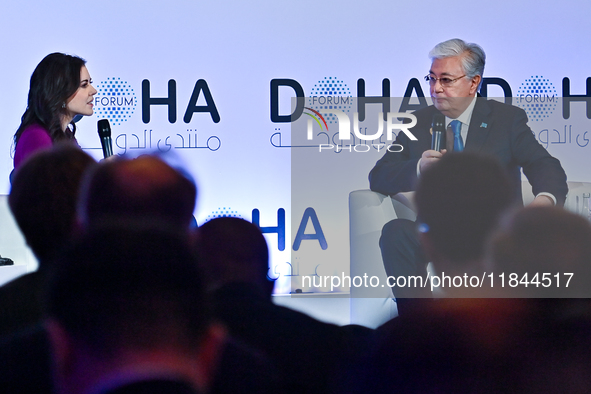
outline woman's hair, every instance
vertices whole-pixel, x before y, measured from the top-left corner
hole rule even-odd
[[[60,140],[74,138],[75,126],[72,122],[72,130],[62,130],[61,117],[67,114],[66,103],[69,98],[75,94],[80,85],[80,71],[87,61],[82,58],[61,53],[53,53],[48,55],[38,64],[31,77],[27,108],[21,119],[21,123],[14,136],[14,144],[16,145],[23,131],[32,124],[37,123],[46,129],[54,142]]]

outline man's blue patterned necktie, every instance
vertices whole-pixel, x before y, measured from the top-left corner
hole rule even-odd
[[[461,122],[457,120],[453,120],[450,124],[451,127],[454,135],[454,142],[453,149],[455,152],[459,152],[463,151],[464,147],[464,145],[461,134],[461,127],[462,123]]]

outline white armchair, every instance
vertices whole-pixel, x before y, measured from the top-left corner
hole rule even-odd
[[[376,276],[380,279],[380,284],[386,283],[387,276],[383,265],[379,243],[382,227],[389,221],[396,218],[415,220],[416,215],[412,201],[413,193],[401,193],[392,197],[368,190],[357,190],[350,193],[349,198],[350,222],[350,277],[365,275]],[[351,287],[350,292],[351,302],[350,306],[351,314],[351,323],[363,325],[370,327],[376,327],[397,316],[396,304],[389,286],[375,288],[367,287]],[[588,206],[591,202],[591,183],[581,182],[568,182],[569,191],[564,209],[584,215],[589,216]],[[534,197],[528,182],[522,182],[522,189],[524,204],[531,202]],[[583,212],[584,205],[588,211]]]
[[[15,265],[11,266],[4,266],[0,267],[0,286],[5,283],[27,272],[34,271],[37,267],[37,261],[29,247],[27,245],[13,217],[8,205],[8,195],[0,195],[0,256],[12,259]]]

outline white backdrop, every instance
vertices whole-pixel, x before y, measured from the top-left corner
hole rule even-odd
[[[56,51],[79,55],[88,61],[87,66],[97,88],[107,89],[112,83],[130,93],[119,109],[134,113],[119,124],[111,120],[115,153],[160,149],[174,151],[198,180],[199,194],[196,215],[199,223],[219,214],[238,215],[250,221],[253,209],[259,209],[261,227],[277,226],[278,210],[286,210],[286,247],[279,251],[277,234],[267,235],[272,254],[272,276],[285,277],[292,269],[293,228],[297,229],[307,202],[291,206],[290,148],[275,147],[270,137],[290,130],[289,124],[270,121],[270,84],[272,79],[292,79],[301,85],[306,95],[320,94],[318,84],[326,78],[337,78],[355,97],[359,78],[365,79],[367,96],[381,96],[382,79],[390,79],[392,97],[403,96],[410,80],[424,76],[429,68],[428,52],[437,42],[456,37],[481,44],[487,54],[486,77],[500,77],[509,83],[514,96],[527,90],[532,79],[549,82],[556,97],[563,95],[562,78],[569,77],[572,94],[585,94],[586,80],[591,75],[588,44],[590,3],[582,1],[562,1],[542,5],[538,2],[501,0],[481,10],[478,3],[466,1],[435,2],[337,1],[286,1],[254,0],[246,3],[234,1],[105,1],[97,2],[65,1],[45,2],[2,2],[0,13],[2,61],[0,77],[0,149],[0,194],[9,193],[8,175],[12,169],[12,138],[26,105],[29,78],[37,63],[47,54]],[[572,137],[548,142],[548,150],[561,160],[570,180],[591,181],[588,158],[591,146],[580,144],[591,137],[579,126],[571,128]],[[176,122],[170,123],[166,106],[151,105],[149,123],[142,121],[142,81],[149,80],[151,98],[167,97],[169,79],[176,82]],[[109,115],[98,101],[95,115],[78,122],[78,141],[98,159],[101,155],[95,121]],[[188,124],[183,120],[197,81],[212,94],[208,103],[202,90],[196,106],[214,103],[221,120],[216,124],[208,112],[194,113]],[[314,207],[327,238],[329,248],[321,251],[316,241],[302,241],[317,248],[319,256],[335,247],[330,235],[335,225],[319,207]],[[374,156],[351,177],[349,190],[368,188],[367,174],[375,161]],[[291,88],[280,88],[280,114],[289,114]],[[585,117],[583,104],[573,104],[571,116]],[[347,194],[334,196],[346,216]],[[558,132],[572,123],[560,117],[556,122]],[[286,292],[290,283],[281,282],[275,291]],[[501,89],[490,87],[488,96],[502,95]],[[544,139],[538,124],[532,119],[531,128]],[[109,92],[101,91],[102,96],[110,100]],[[349,264],[346,255],[339,264]],[[292,213],[298,222],[291,224]],[[554,117],[562,111],[556,107]]]

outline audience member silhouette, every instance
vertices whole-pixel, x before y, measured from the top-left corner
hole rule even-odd
[[[367,359],[362,360],[357,370],[352,373],[351,383],[344,392],[348,393],[385,392],[408,393],[528,393],[532,392],[525,383],[529,375],[534,373],[532,356],[538,346],[544,344],[537,332],[541,328],[528,313],[528,300],[502,299],[455,299],[432,300],[432,306],[423,309],[423,313],[409,313],[394,319],[379,331],[380,337],[376,348]]]
[[[279,369],[282,379],[286,384],[288,393],[322,393],[327,392],[329,381],[337,364],[344,355],[345,347],[354,345],[344,341],[343,331],[338,326],[321,322],[299,312],[273,304],[271,297],[274,283],[267,278],[268,266],[268,248],[260,229],[254,224],[238,218],[215,218],[198,228],[197,239],[198,250],[209,282],[213,316],[226,325],[231,335],[264,352]]]
[[[378,328],[378,344],[370,356],[359,364],[347,392],[376,392],[393,391],[405,393],[435,392],[439,393],[472,392],[490,393],[505,392],[515,387],[513,380],[521,377],[518,369],[524,365],[520,352],[532,343],[527,341],[530,323],[522,318],[527,302],[511,300],[490,300],[474,298],[446,298],[442,299],[409,300],[408,312]],[[505,172],[495,159],[464,153],[448,153],[422,173],[415,195],[415,200],[421,233],[420,238],[437,275],[482,277],[485,268],[484,257],[486,242],[504,212],[515,202]],[[484,289],[465,287],[457,288],[447,285],[443,291],[447,297],[478,297],[487,295]]]
[[[432,166],[424,171],[417,186],[415,197],[421,242],[437,273],[445,272],[451,275],[482,273],[484,252],[487,238],[494,229],[502,215],[514,203],[512,190],[506,173],[495,158],[467,153],[448,153]]]
[[[78,147],[70,144],[56,144],[51,149],[38,152],[30,157],[15,173],[8,202],[13,215],[27,243],[39,261],[38,270],[18,278],[0,288],[0,336],[8,335],[39,321],[41,317],[41,288],[46,269],[52,259],[70,239],[76,222],[76,203],[80,186],[84,173],[96,163],[92,158]]]
[[[500,285],[499,275],[504,274],[505,287],[497,286],[494,289],[500,291],[497,296],[560,298],[589,298],[591,294],[590,286],[591,280],[591,224],[583,217],[559,208],[549,207],[530,207],[518,211],[506,219],[492,238],[490,246],[489,268],[494,270]],[[532,283],[525,286],[525,282]]]
[[[591,308],[589,284],[591,279],[591,225],[585,218],[559,208],[549,207],[529,207],[514,212],[506,218],[491,240],[488,252],[489,269],[494,270],[498,282],[493,295],[503,297],[527,297],[527,307],[520,319],[529,321],[527,340],[532,345],[523,350],[521,357],[525,359],[518,377],[523,392],[558,392],[583,393],[591,391]],[[500,286],[500,274],[505,277],[505,286]]]
[[[194,181],[183,170],[174,168],[156,155],[143,155],[133,159],[123,157],[102,162],[89,175],[85,181],[80,201],[79,215],[83,228],[105,221],[128,218],[141,218],[147,221],[159,221],[169,223],[178,227],[187,229],[193,221],[193,214],[197,195],[197,191]]]
[[[193,393],[200,389],[206,392],[220,352],[221,336],[209,330],[204,298],[202,278],[186,234],[163,230],[161,225],[138,228],[119,222],[114,226],[96,227],[80,238],[69,251],[58,260],[50,279],[47,296],[48,314],[47,325],[53,354],[56,388],[58,393],[134,393],[138,392]]]
[[[86,178],[86,198],[77,208],[90,206],[89,213],[82,209],[84,230],[79,235],[89,242],[89,236],[83,235],[89,232],[93,234],[105,224],[112,225],[114,234],[120,226],[154,226],[169,231],[180,232],[187,238],[191,234],[186,231],[192,219],[196,190],[194,183],[179,170],[174,169],[155,156],[144,156],[133,160],[122,159],[111,162],[102,162]],[[222,342],[214,375],[209,382],[208,392],[215,394],[260,392],[265,393],[277,392],[277,373],[268,360],[222,334],[222,330],[212,326],[217,335],[206,343],[216,344]],[[34,331],[25,333],[0,347],[0,360],[6,367],[0,370],[0,379],[3,389],[14,392],[54,393],[54,388],[50,379],[49,346],[46,330],[38,326]],[[129,244],[130,250],[119,256],[119,261],[125,260],[125,256],[137,253],[131,249],[151,248],[147,239]],[[174,270],[168,258],[160,259],[155,272]],[[152,256],[144,254],[144,259],[153,265]],[[97,190],[98,197],[93,194],[93,190]]]

